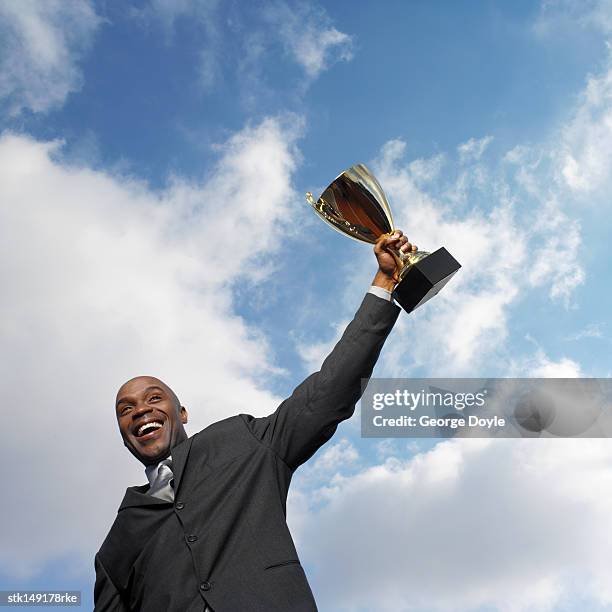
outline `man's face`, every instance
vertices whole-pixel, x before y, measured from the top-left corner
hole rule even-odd
[[[116,413],[120,431],[126,447],[140,461],[146,465],[154,464],[167,457],[173,447],[188,438],[183,426],[187,421],[187,411],[180,404],[172,390],[160,380],[153,377],[140,376],[127,382],[118,391],[116,402]]]

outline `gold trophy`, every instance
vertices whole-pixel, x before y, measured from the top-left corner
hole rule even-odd
[[[393,233],[394,225],[391,210],[382,188],[375,177],[364,164],[356,164],[340,174],[323,192],[316,202],[309,191],[306,195],[306,199],[320,217],[334,229],[358,241],[373,244],[383,235]],[[394,252],[400,269],[398,283],[393,292],[393,298],[409,313],[438,293],[461,266],[443,246],[432,253],[417,251],[412,253]]]

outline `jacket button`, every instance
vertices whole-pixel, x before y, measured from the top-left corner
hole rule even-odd
[[[198,539],[196,535],[190,535],[188,536],[187,537],[187,541],[190,542],[194,542]]]
[[[212,587],[211,583],[207,581],[203,581],[200,585],[200,589],[203,591],[207,591],[211,589]]]
[[[178,510],[180,510],[184,508],[185,504],[182,502],[178,502],[175,504],[175,508]]]

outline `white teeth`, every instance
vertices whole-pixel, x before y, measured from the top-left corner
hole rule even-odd
[[[152,429],[161,428],[162,424],[158,422],[148,422],[143,425],[139,428],[137,432],[137,436],[141,436],[147,429]]]

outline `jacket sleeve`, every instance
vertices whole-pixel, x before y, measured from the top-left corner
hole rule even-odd
[[[118,590],[117,590],[97,554],[95,560],[95,566],[96,578],[94,590],[94,612],[128,612],[129,608],[125,604]]]
[[[293,471],[308,459],[334,434],[339,423],[351,416],[362,393],[361,380],[369,378],[384,343],[400,312],[400,308],[394,304],[367,292],[355,316],[332,351],[324,361],[320,370],[303,381],[272,415],[260,418],[243,415],[248,427],[259,440],[274,450]]]

